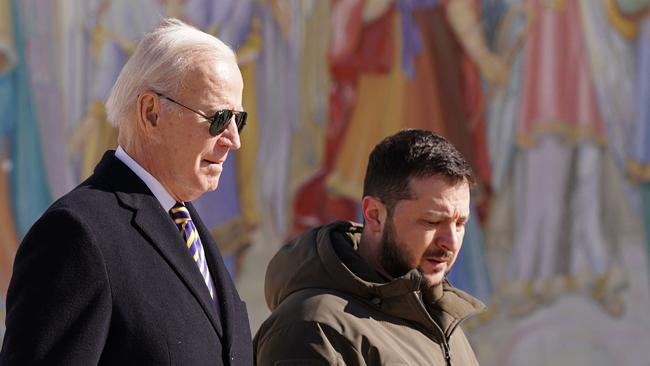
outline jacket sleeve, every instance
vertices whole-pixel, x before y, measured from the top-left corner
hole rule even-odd
[[[0,355],[0,365],[85,365],[98,364],[109,327],[111,312],[111,297],[106,268],[100,251],[90,231],[74,213],[61,209],[46,212],[32,228],[19,247],[7,296],[6,331]]]
[[[256,365],[260,366],[319,365],[365,365],[363,357],[346,338],[327,325],[311,321],[302,321],[275,329],[270,329],[263,325],[255,336],[254,345],[256,352]]]

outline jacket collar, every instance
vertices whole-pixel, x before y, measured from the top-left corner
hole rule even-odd
[[[340,222],[325,230],[318,232],[318,250],[325,270],[343,286],[345,290],[362,297],[381,311],[400,318],[415,322],[428,329],[440,328],[448,337],[460,322],[485,310],[485,305],[470,295],[454,287],[447,281],[432,287],[425,287],[421,274],[415,269],[400,277],[387,281],[377,274],[356,251],[360,239],[361,225],[347,222]]]

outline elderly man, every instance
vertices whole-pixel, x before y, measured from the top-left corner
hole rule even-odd
[[[1,365],[124,365],[128,364],[149,365],[253,365],[252,350],[247,312],[228,274],[216,245],[190,202],[206,192],[216,189],[229,151],[240,147],[240,133],[245,124],[247,114],[241,110],[243,82],[233,51],[217,39],[177,20],[168,19],[144,37],[118,77],[106,105],[109,120],[119,128],[119,148],[106,153],[90,178],[53,204],[34,225],[24,239],[18,251],[7,299],[6,333],[0,356]]]
[[[461,247],[465,225],[469,219],[470,187],[473,180],[470,168],[459,152],[443,138],[426,131],[404,130],[382,141],[371,154],[365,178],[362,210],[365,226],[349,222],[336,222],[313,230],[295,239],[279,251],[269,264],[266,280],[266,298],[272,313],[259,330],[254,340],[258,365],[298,364],[305,365],[476,365],[477,361],[471,347],[459,326],[464,319],[483,310],[484,305],[469,295],[452,287],[444,278],[455,262]]]

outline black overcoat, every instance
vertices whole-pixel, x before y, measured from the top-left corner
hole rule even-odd
[[[141,179],[109,151],[104,156],[91,177],[52,205],[32,227],[18,249],[7,297],[6,331],[0,356],[0,365],[237,365],[252,365],[253,361],[249,323],[246,310],[226,269],[215,242],[191,204],[187,205],[205,249],[206,259],[214,281],[218,302],[212,300],[199,271],[171,218]]]

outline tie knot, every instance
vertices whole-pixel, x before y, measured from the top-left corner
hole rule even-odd
[[[174,220],[182,219],[186,220],[190,220],[190,216],[189,212],[185,206],[182,202],[177,202],[172,208],[170,211],[170,214]]]

